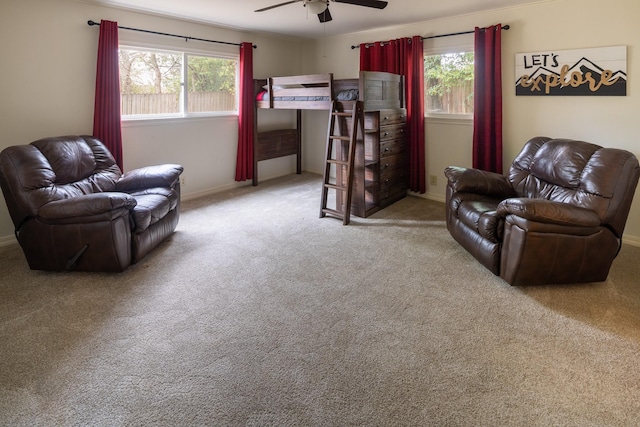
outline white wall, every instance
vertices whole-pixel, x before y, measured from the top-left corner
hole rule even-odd
[[[305,55],[305,71],[332,72],[336,78],[357,77],[359,66],[359,52],[349,47],[361,43],[417,35],[428,36],[466,31],[499,23],[510,25],[511,29],[503,33],[503,75],[504,165],[506,169],[527,140],[534,136],[542,135],[586,140],[603,146],[627,149],[640,158],[640,120],[636,119],[640,107],[640,95],[634,83],[640,72],[640,26],[636,23],[640,13],[640,3],[636,0],[611,0],[604,3],[598,0],[549,0],[524,6],[508,8],[403,26],[339,36],[310,42]],[[515,53],[613,46],[627,45],[628,69],[627,97],[515,97],[514,61]],[[427,197],[444,200],[445,182],[442,172],[447,165],[471,166],[472,127],[462,123],[446,124],[427,121],[425,130],[427,181],[429,175],[438,175],[438,186],[428,186]],[[640,191],[637,191],[625,232],[625,242],[640,245]],[[447,45],[467,45],[474,42],[471,35],[425,40],[425,47],[441,47]],[[316,146],[305,146],[307,156],[322,159],[322,149]],[[308,138],[306,144],[315,144],[315,139]]]
[[[3,0],[0,4],[0,52],[3,62],[0,90],[2,97],[0,104],[0,150],[10,145],[25,144],[43,137],[73,134],[92,134],[96,56],[99,28],[87,26],[87,21],[113,20],[125,26],[194,37],[238,43],[248,41],[259,46],[254,51],[254,76],[258,78],[302,73],[302,43],[298,40],[270,37],[105,7],[74,0]],[[235,186],[251,184],[234,182],[237,138],[237,116],[228,117],[179,119],[163,121],[129,122],[123,124],[124,170],[130,170],[141,166],[168,162],[182,164],[185,168],[186,185],[182,188],[184,198]],[[121,30],[119,36],[121,43],[144,43],[150,46],[181,49],[185,47],[202,51],[239,48],[222,45]],[[261,179],[295,172],[295,157],[259,162]],[[265,112],[258,115],[261,128],[287,127],[295,123],[295,115],[290,112]],[[0,244],[14,241],[12,224],[5,204],[0,202]]]

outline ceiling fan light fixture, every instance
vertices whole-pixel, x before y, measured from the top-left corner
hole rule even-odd
[[[308,9],[311,13],[316,14],[320,14],[324,12],[328,7],[328,2],[325,0],[310,0],[305,3],[305,5],[310,9]]]

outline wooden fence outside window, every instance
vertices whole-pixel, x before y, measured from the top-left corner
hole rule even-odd
[[[180,112],[180,98],[179,94],[169,93],[167,94],[121,94],[121,115],[175,114]],[[188,101],[187,112],[203,112],[234,111],[237,109],[234,95],[226,92],[192,92],[188,94]]]

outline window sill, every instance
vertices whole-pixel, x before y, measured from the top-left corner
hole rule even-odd
[[[473,125],[473,115],[451,114],[430,114],[425,116],[425,120],[427,123],[444,124],[471,125]]]
[[[202,114],[176,115],[152,116],[130,116],[122,117],[121,120],[122,125],[126,127],[139,125],[143,126],[152,125],[160,125],[178,123],[183,123],[192,121],[215,120],[213,121],[222,120],[238,120],[238,113],[208,114],[204,113]]]
[[[123,127],[147,126],[160,125],[158,126],[182,123],[192,123],[198,121],[238,121],[238,114],[191,114],[187,116],[163,116],[155,117],[151,116],[137,117],[122,117],[121,122]]]

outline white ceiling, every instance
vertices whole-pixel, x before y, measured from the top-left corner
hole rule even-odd
[[[382,10],[348,4],[331,2],[329,9],[333,20],[324,24],[320,23],[316,15],[309,14],[301,1],[259,13],[253,11],[287,0],[87,0],[93,3],[194,21],[208,24],[245,30],[280,34],[297,37],[316,38],[406,24],[488,10],[537,2],[547,0],[389,0],[386,8]]]

